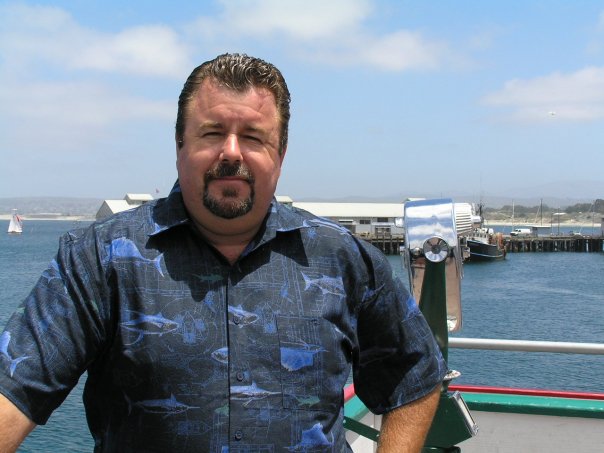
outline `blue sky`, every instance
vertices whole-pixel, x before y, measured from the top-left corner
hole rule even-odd
[[[604,3],[593,1],[418,1],[323,0],[157,1],[42,1],[0,3],[0,197],[29,196],[66,196],[120,198],[127,192],[166,195],[176,178],[173,132],[177,97],[188,74],[198,64],[224,52],[244,52],[272,62],[283,71],[293,97],[289,147],[277,193],[299,199],[354,197],[386,198],[424,196],[488,195],[541,197],[553,195],[574,198],[604,197]]]

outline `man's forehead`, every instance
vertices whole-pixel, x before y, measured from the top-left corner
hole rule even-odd
[[[275,97],[271,90],[263,86],[253,85],[251,84],[240,90],[232,88],[212,77],[208,77],[203,81],[196,94],[205,93],[218,93],[225,96],[239,97],[243,97],[253,92],[260,97],[270,97],[276,105]]]

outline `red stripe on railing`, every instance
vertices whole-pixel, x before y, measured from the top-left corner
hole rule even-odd
[[[350,384],[350,385],[344,388],[344,402],[346,402],[353,398],[355,395],[355,393],[354,384]]]
[[[548,390],[511,388],[488,386],[462,385],[450,385],[448,390],[455,391],[473,393],[487,393],[502,394],[517,395],[536,396],[549,397],[570,398],[581,399],[600,400],[604,401],[604,393],[581,392]]]

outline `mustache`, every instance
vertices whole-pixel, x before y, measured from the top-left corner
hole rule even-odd
[[[253,184],[255,180],[249,169],[245,166],[239,163],[235,164],[230,164],[225,162],[221,162],[216,166],[205,173],[204,177],[206,184],[213,180],[225,177],[237,177],[243,179],[250,184]]]

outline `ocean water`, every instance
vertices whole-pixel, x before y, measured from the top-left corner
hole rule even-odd
[[[494,338],[603,343],[604,336],[604,253],[560,253],[510,253],[504,262],[468,264],[464,266],[464,278],[462,282],[462,299],[464,326],[456,336],[482,338]],[[453,383],[600,392],[604,392],[604,356],[464,350],[453,349],[449,351],[449,365],[463,374]],[[55,253],[60,234],[74,227],[85,225],[58,221],[29,221],[24,224],[24,233],[19,236],[0,234],[0,265],[3,270],[0,274],[0,327],[4,326],[12,312],[26,296]],[[18,452],[88,452],[93,450],[93,443],[87,428],[82,403],[83,377],[64,403],[52,416],[47,425],[36,428],[20,448]],[[406,271],[401,266],[400,257],[389,257],[396,272],[406,281]]]

